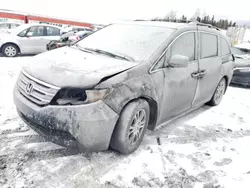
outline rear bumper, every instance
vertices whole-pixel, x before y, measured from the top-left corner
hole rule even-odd
[[[38,106],[31,102],[22,95],[20,93],[15,86],[14,93],[14,102],[16,106],[18,112],[21,118],[33,129],[40,134],[46,136],[53,137],[55,141],[61,139],[66,140],[69,146],[74,145],[75,141],[79,143],[82,149],[89,151],[100,151],[108,149],[110,141],[114,128],[119,116],[111,109],[107,105],[101,101],[96,102],[91,104],[84,105],[68,106],[56,106],[50,105],[43,107]]]
[[[235,72],[231,81],[231,84],[235,84],[239,85],[250,86],[250,72],[237,72],[239,71]]]
[[[231,80],[231,84],[237,84],[246,86],[250,86],[250,78],[240,77],[233,77],[232,82]]]

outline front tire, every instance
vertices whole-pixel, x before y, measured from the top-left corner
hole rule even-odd
[[[144,100],[140,99],[133,101],[126,105],[121,114],[117,124],[113,133],[110,146],[111,146],[111,148],[123,154],[129,154],[133,152],[138,148],[141,143],[148,125],[150,111],[148,103]]]
[[[6,57],[16,57],[18,54],[18,47],[16,45],[12,44],[5,44],[2,48],[2,54]]]
[[[226,89],[226,79],[224,78],[222,78],[219,83],[216,89],[212,98],[209,102],[208,104],[212,106],[216,106],[219,105],[222,100],[224,94]]]

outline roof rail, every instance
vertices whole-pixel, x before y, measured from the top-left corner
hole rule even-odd
[[[188,24],[196,24],[198,26],[205,26],[211,28],[213,28],[219,31],[221,30],[217,27],[210,24],[207,24],[196,21],[193,21]]]
[[[145,19],[147,20],[141,19],[137,19],[133,21],[159,21],[166,22],[181,23],[189,23],[193,21],[188,20],[184,20],[178,19],[174,20],[162,19],[147,19],[149,20]]]
[[[173,20],[165,19],[152,19],[149,21],[163,21],[168,22],[181,23],[188,23],[193,22],[191,20],[187,20],[177,19]]]
[[[168,19],[154,19],[148,20],[138,19],[133,21],[157,21],[170,22],[179,23],[183,23],[194,24],[198,26],[205,26],[211,28],[213,28],[219,31],[221,30],[217,27],[210,24],[207,24],[199,22],[195,20],[196,21],[192,20],[185,20],[177,19],[174,21],[172,21]]]

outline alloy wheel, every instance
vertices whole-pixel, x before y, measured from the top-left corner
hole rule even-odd
[[[140,138],[142,134],[143,130],[145,126],[146,120],[146,111],[143,109],[142,109],[138,111],[135,115],[132,121],[132,123],[129,129],[128,136],[130,146],[131,145],[133,145],[137,143],[137,142]]]
[[[220,102],[225,92],[226,84],[224,78],[219,84],[216,90],[214,98],[215,102],[218,103]]]

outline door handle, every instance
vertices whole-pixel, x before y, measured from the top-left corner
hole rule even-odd
[[[193,72],[195,73],[191,73],[191,75],[193,78],[197,78],[199,76],[199,72]]]
[[[191,76],[194,78],[199,78],[197,79],[203,78],[206,73],[205,69],[204,71],[203,69],[202,71],[191,73]]]
[[[201,70],[199,73],[198,77],[199,79],[203,78],[206,73],[206,71],[205,70]]]

